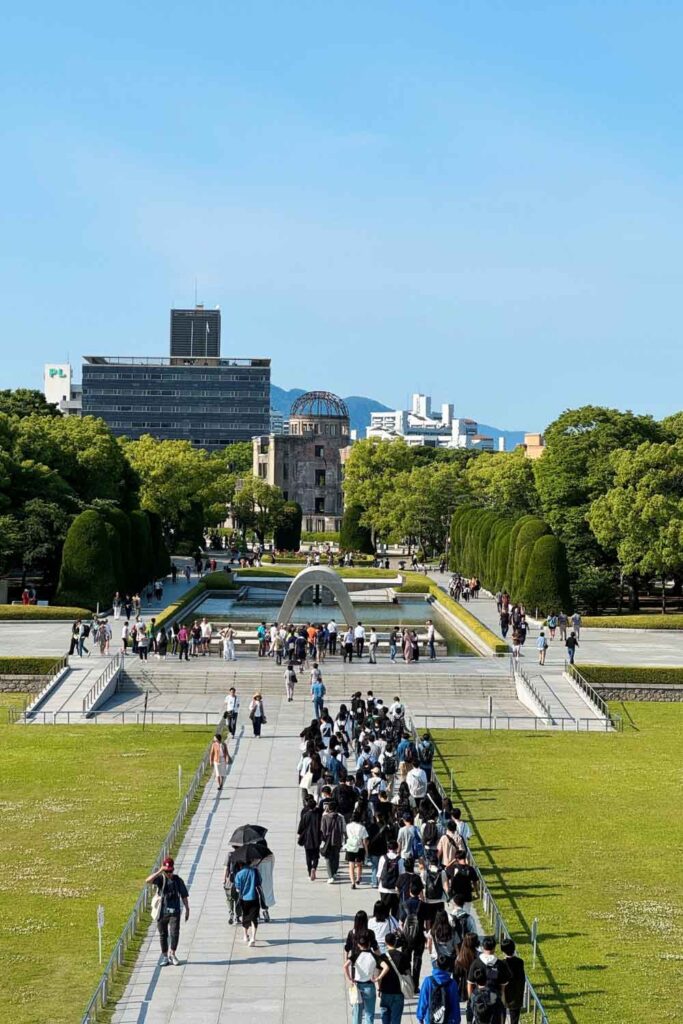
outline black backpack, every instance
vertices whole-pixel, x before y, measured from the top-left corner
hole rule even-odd
[[[404,948],[408,951],[412,951],[419,947],[422,934],[422,927],[417,914],[412,913],[407,915],[403,923],[402,932],[402,936]]]
[[[438,833],[438,829],[435,822],[430,820],[426,822],[423,828],[423,842],[425,846],[433,846],[437,845],[439,836]]]
[[[82,633],[84,638],[86,638],[90,635],[91,629],[90,625],[88,624],[84,624]]]
[[[443,898],[444,892],[441,871],[435,872],[427,869],[425,880],[425,898],[428,900],[439,900]]]
[[[428,1024],[445,1024],[448,1016],[448,1007],[446,993],[446,986],[448,982],[442,985],[432,978],[432,983],[430,987],[429,998],[428,1013],[427,1018]]]
[[[390,890],[396,889],[399,875],[399,869],[398,858],[391,858],[386,857],[380,878],[380,882],[385,889]]]
[[[489,1024],[498,1019],[500,1006],[500,1002],[496,993],[487,988],[476,988],[470,999],[470,1008],[472,1015],[472,1024]]]
[[[464,940],[465,935],[472,931],[471,925],[472,921],[471,915],[468,913],[455,916],[452,920],[452,926],[454,935],[458,944],[461,945]]]
[[[396,772],[396,762],[394,757],[390,754],[385,754],[383,761],[383,771],[385,775],[394,775]]]

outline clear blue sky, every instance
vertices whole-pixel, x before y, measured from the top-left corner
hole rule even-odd
[[[39,0],[3,10],[0,282],[3,300],[1,386],[40,386],[43,362],[93,354],[166,354],[169,306],[192,304],[197,276],[200,302],[223,307],[223,353],[273,357],[273,383],[371,395],[394,407],[415,389],[455,403],[456,411],[505,428],[541,428],[565,407],[592,402],[664,415],[682,407],[680,321],[683,208],[680,48],[683,7],[661,2],[497,2],[342,0],[220,2],[50,3]]]

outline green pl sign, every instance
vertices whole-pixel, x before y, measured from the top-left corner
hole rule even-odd
[[[62,368],[53,367],[49,369],[49,377],[52,378],[57,377],[62,378],[66,378],[66,374]]]

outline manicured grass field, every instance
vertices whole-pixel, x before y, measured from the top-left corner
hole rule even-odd
[[[434,733],[440,750],[455,773],[463,812],[476,826],[471,846],[512,933],[530,967],[528,936],[534,916],[539,920],[539,957],[533,977],[553,1024],[617,1024],[654,1019],[676,1021],[683,1012],[683,990],[677,981],[683,961],[683,868],[681,864],[681,736],[683,728],[683,705],[630,703],[613,707],[624,716],[625,732],[613,735],[454,731]]]
[[[177,764],[182,765],[186,788],[210,739],[211,730],[195,727],[150,727],[143,733],[139,727],[82,725],[78,727],[0,726],[0,808],[2,816],[2,841],[0,845],[0,961],[3,965],[0,993],[0,1020],[20,1024],[70,1024],[79,1021],[102,970],[98,962],[96,913],[99,902],[105,906],[104,963],[130,912],[179,805]]]

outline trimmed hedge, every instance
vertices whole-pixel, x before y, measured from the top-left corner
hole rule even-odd
[[[437,584],[432,583],[432,595],[446,608],[458,618],[481,640],[496,654],[502,655],[509,654],[510,649],[507,643],[481,623],[478,619],[445,592],[439,588]]]
[[[339,543],[340,537],[340,531],[318,532],[304,531],[301,535],[302,542],[313,543]]]
[[[609,666],[603,665],[581,664],[576,666],[581,675],[591,684],[595,686],[614,686],[626,683],[652,686],[683,685],[683,667],[655,666]]]
[[[635,615],[586,616],[581,619],[583,627],[659,630],[676,630],[683,629],[683,613],[659,614],[651,613]]]
[[[278,550],[298,551],[301,542],[302,509],[300,504],[294,501],[287,501],[283,507],[281,521],[274,531],[274,547]]]
[[[48,606],[0,605],[0,621],[46,621],[50,620],[71,621],[81,618],[88,618],[92,615],[92,611],[81,607],[53,605],[55,606]]]
[[[253,568],[241,569],[237,567],[233,571],[243,577],[274,576],[293,577],[297,575],[305,565],[291,566],[278,561],[275,566],[263,565],[259,568]],[[333,570],[340,575],[350,579],[374,578],[386,579],[389,574],[395,576],[400,574],[393,570],[385,570],[372,567],[364,568],[359,567],[349,568],[334,566]],[[314,568],[327,568],[323,565]]]
[[[117,587],[112,560],[110,534],[116,535],[116,529],[105,521],[104,517],[92,508],[77,515],[68,530],[64,543],[57,595],[57,600],[64,605],[74,604],[80,601],[95,607],[98,603],[107,608]],[[131,520],[137,515],[143,513],[132,513]]]
[[[543,535],[535,542],[528,563],[525,580],[521,590],[522,600],[528,610],[539,608],[549,612],[569,608],[569,578],[564,545],[553,535]]]
[[[569,610],[571,605],[565,549],[561,542],[553,536],[548,525],[536,516],[527,515],[515,520],[475,506],[460,506],[455,512],[451,521],[450,544],[450,568],[467,576],[478,578],[484,586],[492,592],[507,590],[514,602],[523,602],[528,609],[538,608],[544,612]],[[544,543],[536,547],[543,538]]]
[[[0,676],[5,675],[32,675],[41,676],[46,675],[51,672],[55,664],[59,660],[56,656],[48,657],[38,657],[4,656],[0,658]]]
[[[206,575],[185,593],[181,600],[167,606],[160,615],[156,617],[156,626],[158,627],[182,618],[185,608],[200,595],[208,590],[212,591],[223,590],[227,591],[239,589],[239,585],[231,578],[232,574],[229,575],[223,571],[218,571]]]
[[[345,551],[358,552],[368,554],[375,553],[370,529],[360,524],[360,519],[365,510],[361,505],[351,505],[345,509],[342,520],[340,534],[340,547]]]
[[[431,593],[433,589],[433,585],[430,580],[416,575],[414,578],[408,578],[404,584],[394,588],[397,593],[412,593],[416,594],[425,593]]]

